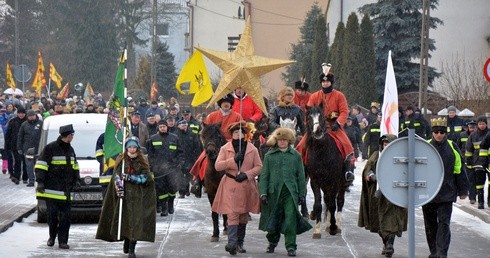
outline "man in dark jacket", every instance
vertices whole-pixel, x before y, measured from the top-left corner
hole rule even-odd
[[[381,112],[377,112],[377,117],[375,123],[371,124],[367,127],[366,132],[362,137],[363,141],[363,147],[362,149],[363,159],[368,159],[374,152],[379,150],[379,141],[381,132],[380,125],[382,116]]]
[[[449,106],[447,109],[448,117],[448,133],[447,137],[448,139],[454,141],[452,142],[457,142],[458,138],[463,130],[464,120],[459,117],[458,117],[456,113],[457,109],[453,106]]]
[[[148,159],[151,170],[155,176],[155,183],[157,198],[157,212],[161,212],[161,216],[168,216],[169,213],[172,214],[174,210],[173,206],[175,197],[178,190],[178,166],[182,161],[181,149],[179,145],[179,141],[178,136],[172,133],[168,132],[167,121],[165,120],[160,120],[158,124],[158,133],[151,136],[147,143]]]
[[[19,184],[21,177],[23,181],[27,184],[28,180],[28,176],[25,161],[23,155],[18,153],[17,144],[17,136],[19,132],[21,126],[23,122],[27,120],[25,108],[21,107],[17,107],[17,116],[9,120],[8,125],[8,129],[5,136],[5,145],[7,151],[11,151],[13,155],[14,161],[14,165],[13,170],[11,175],[11,179],[15,184]]]
[[[47,246],[53,246],[58,235],[59,248],[64,249],[69,249],[68,241],[70,225],[72,190],[80,186],[80,178],[79,169],[74,150],[71,145],[75,132],[72,125],[68,124],[59,128],[60,136],[54,141],[45,146],[40,155],[36,163],[35,168],[37,185],[36,190],[36,195],[38,199],[45,199],[47,208],[49,231],[49,238],[47,242]]]
[[[463,130],[458,138],[457,143],[458,146],[462,152],[463,156],[466,157],[466,145],[469,137],[475,130],[476,132],[477,124],[475,120],[471,120],[466,122],[467,128],[467,130]],[[466,168],[469,184],[469,194],[470,204],[474,204],[476,201],[476,189],[475,172],[470,164],[469,166],[465,161],[466,167]]]
[[[471,134],[467,140],[465,156],[467,165],[474,170],[475,176],[475,182],[476,194],[478,201],[478,209],[484,209],[484,190],[487,174],[485,169],[479,161],[480,157],[488,155],[488,150],[484,149],[481,149],[481,144],[484,140],[490,133],[487,124],[487,116],[480,116],[477,120],[477,127],[476,131]]]
[[[182,119],[186,120],[187,121],[189,130],[194,134],[199,135],[200,131],[202,130],[202,126],[200,122],[192,116],[191,110],[187,109],[182,112]]]
[[[33,187],[35,179],[34,173],[35,155],[37,154],[38,148],[39,143],[41,135],[43,122],[39,119],[35,111],[31,109],[27,111],[27,121],[23,122],[19,130],[17,137],[17,151],[20,155],[24,155],[26,167],[27,172],[29,181],[27,185],[29,187]]]
[[[450,224],[453,202],[456,202],[458,195],[462,199],[466,198],[468,194],[468,181],[465,170],[463,165],[461,153],[457,144],[447,139],[447,120],[439,118],[431,120],[432,130],[432,137],[429,142],[438,152],[442,159],[444,167],[444,176],[442,185],[436,197],[426,204],[422,206],[426,236],[430,251],[429,257],[447,257],[451,237]]]
[[[405,118],[400,131],[399,136],[400,137],[408,136],[408,130],[406,129],[414,129],[416,134],[421,137],[425,139],[427,139],[425,123],[420,115],[415,113],[415,108],[411,105],[409,105],[405,110]]]
[[[346,123],[344,126],[344,130],[349,138],[354,149],[354,153],[356,160],[359,156],[359,151],[361,147],[362,143],[360,127],[354,126],[353,121],[357,119],[353,116],[349,116],[347,119]]]
[[[189,184],[192,176],[188,173],[196,161],[202,151],[202,147],[199,139],[197,134],[195,134],[190,130],[188,122],[184,119],[181,119],[177,124],[178,129],[176,133],[179,139],[179,146],[182,150],[183,158],[179,166],[180,171],[179,176],[179,198],[185,198],[186,194],[188,197],[190,194]]]

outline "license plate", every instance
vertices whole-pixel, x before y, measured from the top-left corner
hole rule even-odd
[[[87,200],[102,200],[102,193],[90,193],[76,192],[74,196],[74,200],[80,201]]]

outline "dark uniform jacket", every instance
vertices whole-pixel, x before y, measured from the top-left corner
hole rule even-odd
[[[57,140],[46,145],[37,160],[35,166],[36,182],[44,184],[46,191],[45,193],[36,193],[38,198],[46,198],[53,200],[66,201],[62,197],[62,195],[53,195],[48,192],[48,190],[53,190],[63,192],[63,196],[69,196],[75,183],[80,180],[79,169],[74,150],[70,143],[66,143],[61,140],[61,136],[59,136]]]
[[[368,159],[374,152],[379,150],[379,141],[381,134],[380,124],[376,123],[375,123],[373,124],[372,124],[367,127],[365,135],[363,137],[363,151],[362,149],[364,159]]]
[[[438,193],[431,203],[456,202],[457,196],[468,195],[469,184],[465,168],[463,165],[461,153],[458,146],[450,140],[445,139],[440,143],[438,143],[432,139],[428,142],[436,148],[442,159],[444,166],[444,177],[442,185]]]
[[[27,116],[26,116],[22,119],[16,116],[9,120],[8,125],[7,131],[5,137],[5,149],[15,151],[16,153],[17,149],[17,136],[21,126],[23,122],[27,120]]]
[[[178,166],[182,161],[181,147],[179,145],[179,140],[178,136],[172,133],[158,133],[151,136],[147,144],[148,158],[151,170],[156,176],[164,175],[176,172]]]
[[[197,134],[193,134],[188,127],[187,131],[177,130],[177,135],[179,139],[179,147],[182,152],[182,169],[189,171],[201,153],[203,149],[200,141]]]
[[[401,129],[402,129],[399,134],[399,137],[403,137],[408,136],[408,130],[405,129],[414,129],[416,134],[421,137],[425,139],[429,138],[428,137],[426,128],[428,124],[426,120],[419,114],[413,114],[409,116],[406,116]]]
[[[480,146],[482,142],[489,133],[490,135],[490,130],[486,127],[485,130],[481,130],[477,128],[468,138],[466,145],[465,157],[468,168],[473,168],[474,165],[476,165],[480,155]],[[485,155],[485,152],[481,154]]]
[[[17,150],[22,150],[24,154],[35,155],[37,151],[41,135],[42,127],[43,122],[36,117],[36,119],[32,121],[31,120],[27,120],[23,122],[19,130],[17,137]],[[29,148],[34,148],[31,153],[27,153]]]
[[[359,151],[362,147],[362,141],[360,128],[358,126],[354,126],[354,124],[353,122],[351,126],[344,125],[344,130],[346,133],[354,149],[355,156],[357,159],[359,152]]]
[[[202,130],[202,126],[200,122],[198,120],[191,116],[188,122],[188,127],[190,131],[194,134],[199,135],[200,131]]]
[[[447,139],[454,141],[452,142],[457,142],[460,135],[460,134],[463,130],[464,121],[460,117],[456,116],[452,118],[449,118],[448,116],[447,123]]]

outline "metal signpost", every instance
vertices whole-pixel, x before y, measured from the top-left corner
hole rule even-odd
[[[412,258],[415,257],[415,207],[421,206],[431,201],[438,193],[443,181],[444,175],[444,171],[442,159],[435,148],[424,139],[416,138],[414,129],[408,129],[408,137],[399,138],[391,143],[382,151],[377,164],[377,178],[379,186],[383,194],[389,201],[398,206],[408,208],[408,228],[409,240],[408,257]]]

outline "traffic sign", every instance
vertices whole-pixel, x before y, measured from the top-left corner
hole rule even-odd
[[[22,65],[19,65],[14,68],[14,76],[17,81],[22,82],[24,83],[29,81],[31,79],[32,75],[32,74],[28,66],[24,64],[20,64]]]
[[[484,65],[483,71],[484,73],[484,75],[487,81],[490,82],[490,58],[488,58]]]
[[[409,180],[408,176],[409,172],[409,144],[408,137],[404,137],[395,140],[391,143],[382,151],[377,164],[377,178],[379,186],[384,196],[391,202],[401,207],[408,208],[409,190]],[[414,147],[414,197],[414,205],[419,206],[423,205],[431,201],[438,193],[443,181],[444,175],[444,170],[442,160],[436,149],[428,142],[420,138],[414,138],[415,142]]]

